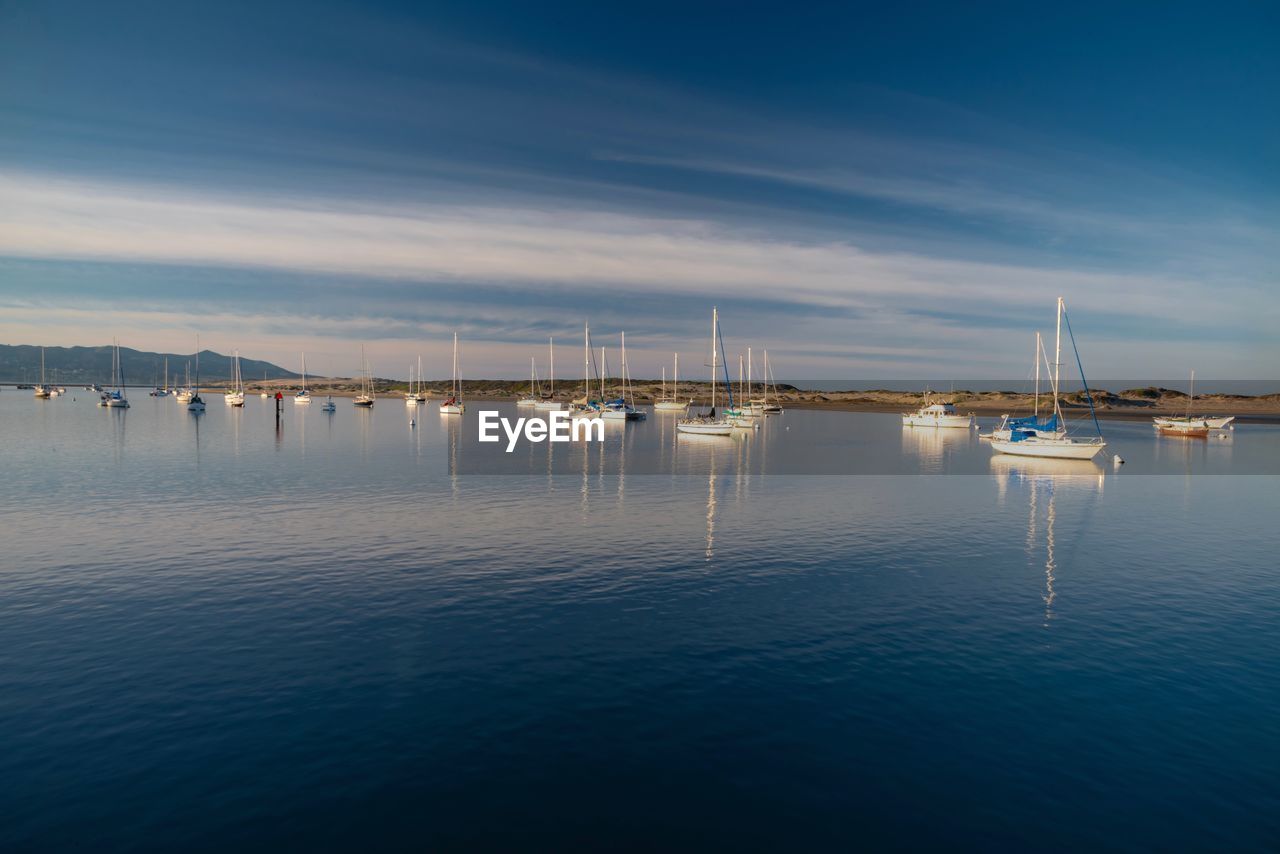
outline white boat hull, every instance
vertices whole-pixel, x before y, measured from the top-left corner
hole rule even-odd
[[[734,426],[731,422],[722,420],[711,421],[707,420],[677,421],[677,432],[698,435],[729,436],[733,433]]]
[[[533,398],[522,398],[517,400],[516,405],[519,407],[534,407],[538,405],[538,400]]]
[[[535,408],[541,410],[554,411],[558,411],[563,408],[563,404],[559,401],[544,401],[540,400],[535,403]]]
[[[1222,429],[1226,427],[1234,420],[1235,416],[1219,417],[1212,417],[1206,416],[1205,420],[1209,427],[1213,429]]]
[[[464,404],[444,404],[440,406],[440,413],[448,415],[459,415],[463,413],[464,409]]]
[[[655,411],[659,411],[682,412],[687,410],[689,406],[689,402],[667,401],[658,401],[653,404]]]
[[[969,415],[933,415],[903,414],[902,421],[904,426],[950,428],[961,428],[966,429],[971,427],[973,423],[973,417]]]
[[[998,453],[1016,456],[1084,460],[1092,459],[1106,447],[1104,442],[1078,442],[1070,440],[1045,439],[1034,437],[1018,441],[992,440],[991,447]]]
[[[410,395],[405,397],[404,401],[406,406],[414,407],[419,405],[419,400],[414,396]]]
[[[309,395],[294,395],[293,401],[295,405],[307,405],[313,401]]]

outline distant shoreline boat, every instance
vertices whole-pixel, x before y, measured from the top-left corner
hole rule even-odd
[[[455,331],[453,338],[451,396],[441,403],[439,409],[440,413],[446,415],[459,415],[463,413],[465,408],[461,394],[461,383],[459,375],[458,344],[458,337]]]
[[[679,353],[673,353],[673,368],[672,381],[673,393],[668,395],[665,365],[662,370],[662,396],[657,399],[654,404],[654,411],[685,412],[692,403],[692,399],[681,401],[677,399],[679,389],[678,376]]]
[[[375,398],[372,387],[368,363],[366,358],[364,346],[362,344],[361,351],[361,393],[356,396],[353,400],[353,405],[357,407],[369,409],[374,406]]]

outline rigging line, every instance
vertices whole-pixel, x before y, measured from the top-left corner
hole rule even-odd
[[[726,388],[728,392],[729,408],[734,408],[733,392],[728,370],[727,358],[723,342],[722,330],[717,322],[716,332],[719,339],[720,350],[722,365],[724,371]]]
[[[1098,436],[1102,437],[1100,425],[1096,413],[1093,400],[1083,369],[1077,346],[1072,332],[1068,314],[1064,305],[1063,310],[1063,317],[1066,322],[1073,349],[1084,387],[1086,398],[1089,404],[1091,414]]]

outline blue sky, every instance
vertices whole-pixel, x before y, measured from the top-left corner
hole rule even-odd
[[[721,306],[730,351],[768,348],[780,374],[800,378],[1022,378],[1035,329],[1051,330],[1055,296],[1065,296],[1093,376],[1273,378],[1280,359],[1280,109],[1280,10],[1268,4],[985,5],[937,4],[551,4],[0,4],[0,342],[91,345],[117,337],[138,349],[189,349],[196,330],[206,345],[296,364],[304,348],[313,371],[351,373],[364,341],[379,374],[401,375],[420,351],[436,376],[445,373],[452,331],[463,337],[465,374],[520,376],[550,335],[576,349],[585,319],[599,342],[614,347],[625,328],[633,373],[653,376],[676,349],[699,365],[712,303]],[[562,376],[576,371],[577,349],[556,360]]]

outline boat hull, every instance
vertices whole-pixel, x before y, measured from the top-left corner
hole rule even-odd
[[[655,411],[680,412],[686,411],[689,406],[689,402],[667,401],[656,401],[653,406]]]
[[[732,423],[727,421],[683,421],[677,423],[677,432],[695,435],[728,436],[732,434],[734,427]]]
[[[1054,459],[1064,459],[1085,460],[1092,459],[1105,448],[1105,443],[1086,443],[1070,441],[1044,440],[1031,438],[1018,441],[992,440],[991,445],[995,452],[1015,456],[1036,457]]]
[[[911,414],[903,414],[902,421],[904,426],[949,428],[966,429],[972,427],[974,417],[965,415],[942,415],[938,416]]]
[[[464,407],[462,404],[447,404],[440,406],[440,413],[447,415],[459,415],[463,413]]]
[[[1155,428],[1160,435],[1166,436],[1188,438],[1205,438],[1209,435],[1210,429],[1208,425],[1204,424],[1194,425],[1156,424]]]
[[[540,410],[553,411],[558,411],[563,408],[563,404],[559,401],[540,401],[535,402],[535,408]]]

